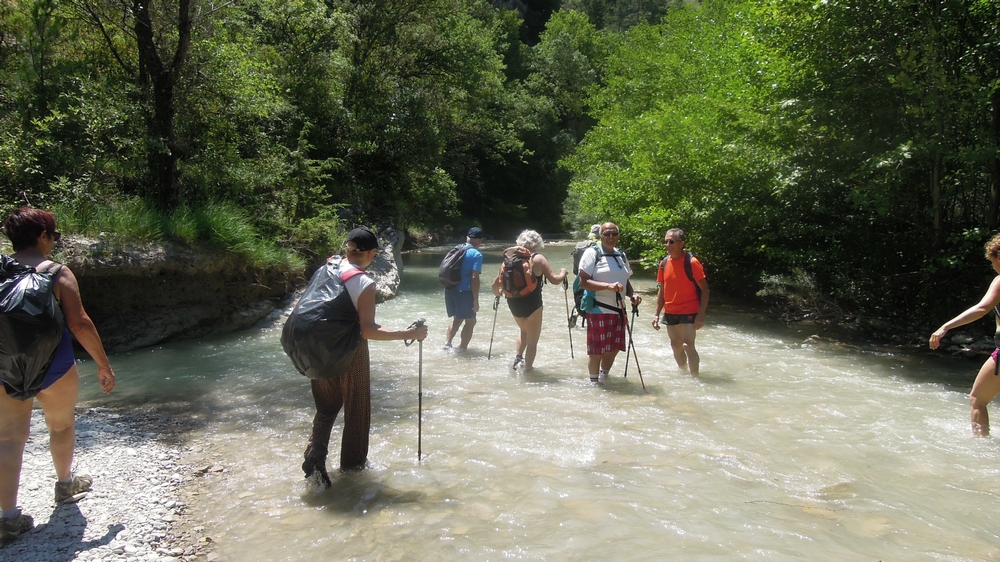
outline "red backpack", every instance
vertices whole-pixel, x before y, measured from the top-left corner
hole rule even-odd
[[[522,298],[538,288],[538,280],[531,272],[531,259],[534,254],[521,245],[505,249],[503,253],[503,261],[499,275],[501,282],[501,290],[507,298]]]

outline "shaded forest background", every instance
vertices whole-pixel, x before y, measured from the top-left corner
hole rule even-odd
[[[937,325],[981,295],[992,274],[981,249],[1000,219],[1000,0],[703,0],[9,0],[0,4],[0,212],[27,203],[57,210],[63,230],[111,238],[220,244],[255,261],[299,267],[337,248],[344,229],[360,223],[395,226],[412,234],[458,231],[476,222],[497,238],[510,238],[526,226],[546,232],[582,231],[599,219],[619,222],[626,251],[656,263],[665,229],[678,226],[689,231],[689,246],[707,265],[712,284],[726,293],[766,298],[792,316],[852,323],[876,332],[899,326]]]

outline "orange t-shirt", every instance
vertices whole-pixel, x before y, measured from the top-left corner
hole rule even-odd
[[[694,283],[689,279],[684,269],[684,258],[676,259],[669,259],[658,268],[657,283],[661,284],[664,298],[664,312],[668,314],[697,314],[700,310],[700,304]],[[691,263],[692,272],[695,280],[706,279],[703,267],[696,258],[692,256]]]

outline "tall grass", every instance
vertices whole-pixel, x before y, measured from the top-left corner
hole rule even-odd
[[[259,267],[277,267],[285,269],[298,269],[304,266],[303,257],[261,236],[246,213],[230,205],[214,202],[198,208],[182,207],[168,214],[141,199],[132,198],[115,200],[104,204],[87,203],[72,205],[59,205],[54,208],[61,232],[102,238],[116,244],[128,241],[153,242],[171,240],[190,245],[200,243],[217,246],[239,256],[248,264]]]

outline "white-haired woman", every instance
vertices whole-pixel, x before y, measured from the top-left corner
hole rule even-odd
[[[517,342],[516,357],[512,367],[516,368],[521,363],[525,372],[532,370],[542,326],[542,276],[553,284],[562,284],[568,273],[563,267],[558,274],[554,273],[547,259],[539,252],[544,246],[544,242],[540,234],[533,230],[525,230],[518,236],[516,244],[526,248],[531,252],[530,265],[531,274],[538,280],[535,290],[521,298],[507,298],[507,304],[520,330]],[[501,276],[497,275],[493,284],[493,292],[498,298],[501,294]]]

